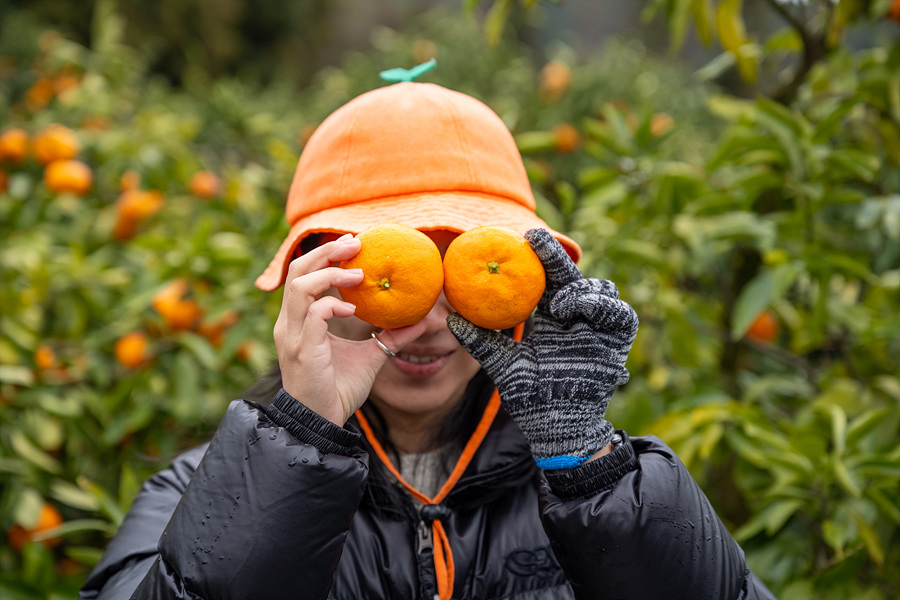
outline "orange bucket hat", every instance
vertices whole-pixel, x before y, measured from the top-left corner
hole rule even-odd
[[[269,292],[283,285],[290,262],[301,239],[315,233],[357,233],[374,224],[388,221],[404,224],[423,231],[444,230],[461,233],[480,225],[504,226],[520,233],[536,227],[548,228],[577,262],[582,249],[570,238],[549,228],[535,213],[536,206],[524,165],[511,133],[495,112],[479,101],[467,95],[430,83],[402,82],[370,91],[350,101],[325,119],[310,138],[302,154],[287,198],[286,217],[292,228],[272,261],[256,282],[256,287]]]

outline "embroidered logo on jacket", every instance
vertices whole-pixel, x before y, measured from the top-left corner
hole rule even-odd
[[[535,576],[542,579],[546,579],[554,576],[560,568],[556,562],[555,558],[549,548],[538,548],[533,550],[518,550],[514,551],[508,555],[505,561],[505,568],[509,571],[516,575],[523,576]]]

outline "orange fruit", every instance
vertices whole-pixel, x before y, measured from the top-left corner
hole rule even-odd
[[[44,171],[44,182],[49,191],[60,193],[66,192],[78,195],[83,195],[91,189],[93,182],[93,174],[89,166],[78,160],[56,160],[47,165]]]
[[[356,235],[361,242],[361,249],[356,256],[339,264],[341,268],[361,268],[364,274],[364,281],[356,286],[340,289],[341,298],[357,306],[355,316],[377,327],[389,329],[415,324],[425,317],[439,298],[443,284],[443,275],[440,252],[434,242],[422,232],[408,226],[394,223],[379,223]]]
[[[577,129],[571,125],[563,123],[553,128],[553,135],[558,151],[564,153],[569,153],[573,152],[580,146],[581,138]]]
[[[758,315],[751,325],[746,334],[749,338],[757,341],[771,343],[778,339],[780,328],[779,323],[774,313],[767,309]]]
[[[215,320],[205,320],[198,325],[196,329],[197,333],[208,340],[213,347],[220,348],[224,342],[226,330],[238,321],[240,316],[238,311],[232,309],[225,312]]]
[[[568,91],[571,86],[572,80],[572,74],[570,68],[564,63],[557,61],[551,61],[544,66],[541,70],[540,75],[539,96],[544,101],[550,103],[557,101]]]
[[[526,320],[535,308],[545,289],[545,273],[539,258],[524,238],[511,230],[490,226],[471,229],[457,237],[449,246],[444,257],[444,292],[451,306],[462,316],[476,325],[495,330],[510,328]]]
[[[893,20],[900,23],[900,0],[893,0],[888,12],[888,16]]]
[[[11,128],[0,134],[0,161],[9,161],[15,164],[19,164],[23,162],[27,156],[28,150],[28,135],[24,129],[18,128]]]
[[[26,528],[18,524],[14,525],[8,532],[8,540],[11,547],[17,551],[21,551],[25,543],[33,540],[35,535],[47,531],[56,527],[63,523],[63,518],[57,509],[52,505],[45,502],[42,506],[37,523],[31,528]],[[58,545],[61,540],[58,538],[49,538],[41,542],[47,547],[52,547]]]
[[[651,120],[650,131],[654,137],[660,137],[669,131],[674,125],[674,120],[670,115],[663,113],[658,113],[653,115]]]
[[[123,192],[140,188],[141,178],[140,173],[130,168],[123,173],[120,179],[120,191]]]
[[[40,77],[32,87],[27,90],[25,97],[25,103],[27,108],[31,111],[38,111],[47,105],[52,99],[54,95],[54,88],[53,81],[47,77]]]
[[[148,351],[148,338],[143,332],[131,332],[118,339],[115,345],[114,351],[117,361],[126,368],[133,369],[145,365],[150,359],[150,355]]]
[[[200,198],[211,199],[219,195],[221,188],[221,182],[219,178],[216,174],[209,171],[199,171],[190,178],[188,185],[189,190],[191,194]]]
[[[44,371],[54,368],[57,364],[57,359],[54,350],[48,345],[45,344],[38,347],[34,355],[35,364],[39,370]]]
[[[124,240],[132,238],[137,233],[137,225],[160,210],[163,204],[163,197],[160,191],[146,191],[138,189],[130,189],[121,194],[116,203],[117,219],[112,235],[117,239]]]
[[[32,148],[35,158],[40,164],[45,165],[57,160],[74,159],[80,150],[80,144],[73,131],[61,125],[53,125],[37,133],[33,139]]]
[[[189,291],[189,285],[186,279],[177,279],[170,282],[153,297],[152,304],[155,310],[161,315],[168,326],[174,330],[187,330],[193,328],[204,314],[194,299],[185,299],[184,295]]]

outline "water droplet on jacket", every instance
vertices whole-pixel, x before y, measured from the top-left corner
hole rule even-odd
[[[207,520],[208,519],[210,518],[210,514],[208,511],[205,516],[206,516]]]
[[[202,564],[207,564],[208,562],[209,561],[205,558],[204,558],[200,560]]]
[[[309,462],[309,459],[307,457],[303,457],[301,462],[305,464]]]
[[[274,433],[269,436],[270,441],[271,440],[273,440],[277,439],[277,434]]]
[[[294,467],[296,464],[296,457],[294,458],[292,458],[288,465],[290,467]]]
[[[235,500],[239,500],[240,498],[240,493],[237,493],[235,499]]]

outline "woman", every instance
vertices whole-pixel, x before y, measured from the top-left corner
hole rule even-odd
[[[274,329],[281,378],[259,403],[234,401],[210,444],[187,452],[145,485],[82,593],[81,598],[594,598],[771,598],[770,593],[746,567],[742,552],[680,461],[660,440],[617,433],[603,417],[614,388],[628,380],[624,364],[637,329],[637,317],[610,282],[583,278],[574,263],[581,249],[535,217],[530,185],[511,135],[494,112],[473,98],[431,84],[401,83],[364,94],[335,112],[318,128],[301,157],[286,207],[292,230],[257,285],[268,292],[285,285],[282,308]],[[425,232],[443,249],[454,235],[478,225],[500,225],[525,233],[547,272],[547,287],[527,336],[483,330],[455,315],[443,296],[421,323],[382,332],[353,316],[355,307],[340,300],[339,289],[360,283],[362,273],[333,266],[359,252],[359,241],[349,235],[384,220],[408,224]]]

